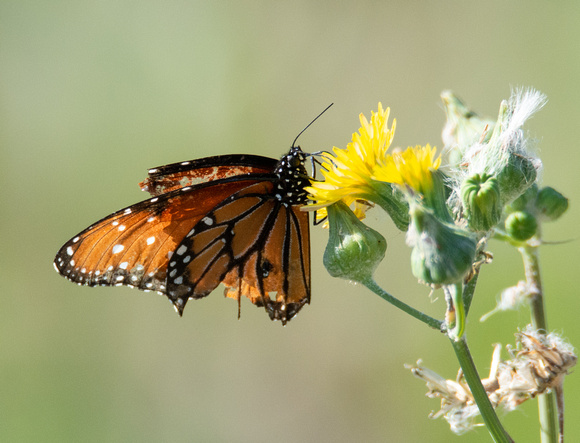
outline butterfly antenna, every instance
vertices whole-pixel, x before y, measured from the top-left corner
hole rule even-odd
[[[334,103],[332,103],[329,105],[316,117],[298,134],[294,141],[292,145],[292,147],[295,147],[295,145],[298,139],[311,125],[329,109]]]

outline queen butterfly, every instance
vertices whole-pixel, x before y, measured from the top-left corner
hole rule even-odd
[[[80,285],[95,286],[127,286],[166,295],[181,316],[188,299],[204,298],[222,282],[225,286],[225,296],[238,300],[238,316],[241,296],[247,296],[255,306],[264,306],[271,319],[287,323],[310,299],[311,283],[309,229],[308,213],[299,210],[308,201],[304,187],[310,184],[304,164],[306,156],[294,143],[290,151],[279,160],[255,155],[229,155],[209,157],[150,169],[148,178],[139,185],[153,197],[120,210],[91,225],[62,246],[54,261],[55,269],[64,277]]]

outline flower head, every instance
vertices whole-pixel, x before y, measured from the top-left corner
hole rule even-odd
[[[308,206],[304,210],[317,210],[317,218],[321,219],[327,216],[326,207],[341,201],[351,208],[359,219],[364,218],[365,211],[375,203],[379,205],[388,212],[397,227],[402,230],[406,230],[408,223],[408,207],[399,192],[388,183],[379,182],[372,177],[377,163],[386,157],[386,153],[393,139],[396,123],[394,119],[391,128],[388,127],[389,107],[385,111],[379,102],[377,113],[373,112],[369,122],[361,113],[360,118],[361,126],[358,133],[353,133],[352,140],[345,149],[333,148],[333,153],[323,153],[322,173],[324,181],[312,181],[312,185],[305,189],[316,203]]]
[[[441,161],[441,157],[435,157],[436,149],[428,144],[424,147],[419,146],[407,148],[404,152],[396,152],[383,158],[375,167],[373,176],[378,180],[412,188],[416,193],[425,194],[429,193],[433,188],[433,171],[439,168]]]
[[[322,173],[325,181],[312,181],[312,186],[305,188],[310,194],[310,198],[317,203],[310,208],[318,210],[336,202],[342,200],[349,206],[359,198],[365,199],[376,192],[373,188],[371,178],[377,159],[384,157],[394,135],[396,121],[393,120],[391,128],[388,127],[388,120],[390,109],[383,110],[381,102],[379,103],[377,112],[372,112],[370,123],[364,115],[360,114],[361,126],[358,133],[352,134],[352,140],[345,149],[333,148],[333,154],[327,153],[323,154]]]
[[[452,222],[446,203],[447,194],[444,174],[438,170],[441,163],[441,157],[436,155],[436,147],[426,146],[409,147],[404,151],[395,152],[391,155],[387,155],[377,166],[374,171],[374,179],[391,184],[402,191],[410,205],[419,202],[424,206],[434,211],[435,215],[444,222]]]

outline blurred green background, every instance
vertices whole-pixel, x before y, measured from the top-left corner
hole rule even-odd
[[[549,103],[526,127],[537,139],[545,168],[542,183],[552,185],[571,198],[571,208],[560,223],[544,227],[547,241],[570,241],[541,249],[549,326],[579,345],[577,272],[579,165],[577,125],[580,120],[580,27],[580,5],[576,2],[439,2],[185,1],[157,0],[49,1],[0,1],[0,144],[2,176],[0,283],[0,440],[8,442],[115,441],[227,442],[490,441],[484,427],[460,438],[451,434],[445,421],[426,418],[439,402],[424,397],[426,388],[402,367],[422,357],[427,366],[453,379],[458,365],[446,338],[411,319],[360,287],[328,277],[320,262],[328,232],[313,227],[313,301],[284,329],[244,299],[239,322],[235,302],[223,298],[220,290],[203,301],[191,302],[180,320],[165,297],[124,288],[88,288],[75,286],[55,274],[51,263],[58,248],[80,230],[114,210],[145,198],[137,186],[149,167],[216,154],[251,153],[278,157],[287,150],[298,132],[331,101],[336,105],[299,139],[306,151],[344,147],[358,127],[358,113],[374,110],[380,100],[398,121],[394,145],[441,144],[440,132],[445,119],[438,93],[451,88],[482,114],[495,116],[501,99],[510,97],[510,87],[533,86],[548,95]],[[517,252],[493,242],[494,263],[484,268],[468,325],[468,336],[479,371],[488,372],[493,343],[513,343],[515,329],[528,323],[528,311],[503,313],[481,324],[477,318],[494,307],[498,292],[523,277]],[[386,233],[390,248],[377,277],[387,291],[439,318],[444,310],[441,294],[434,303],[411,276],[404,238],[378,209],[369,218]],[[538,441],[537,404],[531,401],[502,419],[516,441]],[[568,441],[580,441],[578,374],[572,374],[565,382]]]

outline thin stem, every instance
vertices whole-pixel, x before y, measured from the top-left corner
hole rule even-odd
[[[547,332],[547,322],[545,312],[543,297],[543,292],[540,271],[538,248],[532,246],[526,245],[519,248],[518,249],[522,256],[527,285],[529,289],[529,301],[531,309],[531,316],[532,326],[537,330]]]
[[[396,307],[402,310],[408,314],[421,321],[434,329],[441,330],[443,322],[427,315],[399,300],[385,291],[376,283],[372,277],[369,277],[360,283],[364,284],[364,285],[373,292]]]
[[[545,312],[539,260],[538,247],[527,244],[518,248],[523,258],[524,267],[527,285],[529,289],[529,302],[531,313],[531,321],[533,328],[540,331],[547,332],[547,322]],[[547,394],[543,394],[538,397],[538,403],[541,443],[554,443],[558,441],[558,428],[556,422],[556,412],[552,393]],[[563,436],[563,428],[559,431]]]
[[[455,340],[462,338],[464,333],[466,320],[464,302],[462,292],[462,283],[458,283],[453,285],[447,285],[443,287],[448,304],[446,315],[447,328],[449,337]]]
[[[462,369],[463,375],[469,387],[487,428],[495,442],[500,443],[514,442],[513,441],[500,422],[482,384],[478,373],[468,348],[465,337],[458,340],[450,339],[458,360]]]
[[[465,313],[466,317],[468,315],[470,307],[475,291],[479,275],[479,267],[474,273],[470,280],[464,285],[463,292],[463,298]]]
[[[514,442],[504,429],[499,420],[483,386],[474,363],[472,359],[464,336],[462,338],[450,340],[454,349],[466,380],[485,423],[494,441],[500,443]],[[443,322],[433,318],[417,310],[402,302],[385,291],[370,277],[361,282],[361,283],[385,300],[431,327],[440,330],[443,324]],[[475,288],[475,283],[471,286]],[[461,290],[458,295],[461,296]]]

